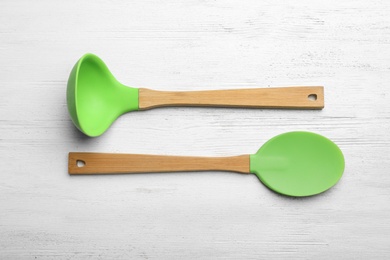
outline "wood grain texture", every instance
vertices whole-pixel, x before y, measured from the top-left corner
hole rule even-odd
[[[216,1],[180,0],[117,1],[1,0],[0,9],[0,259],[309,259],[387,259],[390,254],[390,134],[390,2],[384,0],[372,1],[321,1],[317,0],[289,1]],[[66,169],[69,151],[83,151],[172,155],[228,156],[238,154],[254,153],[264,142],[281,133],[295,130],[312,131],[328,137],[338,145],[344,153],[346,164],[344,175],[337,185],[323,194],[310,198],[291,198],[278,195],[261,185],[256,176],[223,172],[139,174],[129,175],[70,176]],[[164,91],[195,91],[278,86],[324,86],[326,107],[322,110],[292,110],[221,108],[186,108],[170,107],[126,114],[118,119],[105,134],[97,138],[87,138],[72,125],[66,106],[66,82],[73,65],[86,52],[95,53],[103,59],[117,79],[127,85]]]
[[[243,173],[250,173],[249,164],[250,160],[249,155],[245,155],[224,157],[206,157],[184,156],[164,156],[156,155],[134,154],[85,153],[80,153],[70,152],[68,158],[68,170],[69,174],[106,174],[129,173],[173,172],[196,171],[229,171]]]
[[[323,87],[287,87],[283,88],[272,88],[242,89],[218,90],[196,91],[157,91],[143,88],[139,89],[139,108],[142,110],[158,107],[171,106],[189,106],[234,107],[265,108],[273,108],[320,109],[324,108],[324,96]]]

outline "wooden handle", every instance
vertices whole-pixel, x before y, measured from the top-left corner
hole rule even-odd
[[[143,154],[120,154],[98,153],[89,153],[69,152],[68,168],[69,174],[104,174],[127,173],[167,172],[188,171],[230,171],[244,173],[250,173],[249,168],[249,155],[245,155],[228,157],[197,157],[175,156],[141,155]]]
[[[229,90],[192,91],[176,92],[151,90],[143,88],[139,89],[139,109],[143,110],[165,106],[209,106],[232,107],[274,108],[307,109],[322,109],[324,106],[324,90],[320,85],[315,87],[294,87],[272,88],[243,89]]]

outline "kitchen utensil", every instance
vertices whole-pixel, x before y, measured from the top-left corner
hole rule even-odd
[[[77,152],[69,153],[69,174],[94,174],[127,173],[166,172],[189,171],[229,171],[243,173],[254,173],[267,187],[276,192],[290,196],[310,196],[323,192],[337,183],[344,171],[344,157],[337,145],[323,136],[309,132],[289,132],[277,136],[266,142],[255,154],[224,157],[165,156],[134,154],[81,153]]]
[[[134,88],[125,86],[116,80],[102,60],[93,54],[86,54],[77,62],[71,71],[67,86],[67,103],[70,116],[75,126],[85,134],[92,137],[98,136],[104,133],[119,116],[127,112],[166,106],[211,106],[267,108],[323,109],[324,105],[324,98],[323,87],[296,87],[274,88],[263,88],[228,90],[192,91],[182,91],[178,92],[166,91],[159,91],[143,88]]]

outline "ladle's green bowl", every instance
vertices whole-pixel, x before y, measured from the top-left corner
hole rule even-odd
[[[93,137],[103,134],[116,119],[121,115],[130,111],[138,110],[138,89],[125,86],[116,80],[102,60],[94,54],[85,54],[75,65],[72,70],[69,77],[67,87],[67,99],[68,111],[75,126],[86,135]]]

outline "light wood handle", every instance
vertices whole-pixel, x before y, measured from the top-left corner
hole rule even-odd
[[[139,109],[144,110],[157,107],[170,106],[207,106],[230,107],[274,108],[305,109],[322,109],[324,106],[324,91],[322,86],[317,86],[313,87],[293,87],[271,88],[240,89],[230,90],[187,91],[179,91],[175,92],[167,91],[159,91],[142,88],[139,89]]]
[[[128,173],[172,172],[183,171],[230,171],[244,173],[250,173],[249,164],[249,155],[245,155],[226,157],[201,157],[179,156],[164,156],[154,155],[132,154],[91,153],[69,152],[68,168],[69,174],[105,174]]]

